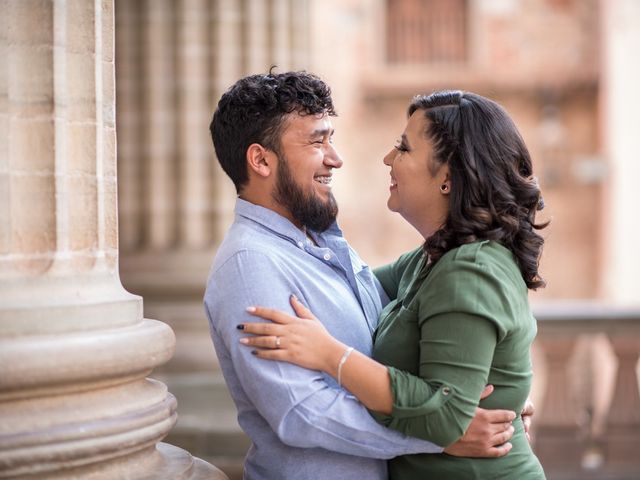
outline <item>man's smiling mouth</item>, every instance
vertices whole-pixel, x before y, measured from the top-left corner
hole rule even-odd
[[[318,176],[314,176],[314,181],[326,185],[330,185],[332,180],[332,176],[330,175],[316,175]]]

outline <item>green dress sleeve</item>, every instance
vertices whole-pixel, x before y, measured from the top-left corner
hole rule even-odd
[[[472,419],[489,375],[496,346],[507,334],[511,290],[500,272],[476,258],[442,258],[419,288],[414,298],[395,320],[399,328],[405,328],[406,316],[414,314],[419,331],[419,363],[416,375],[389,366],[389,372],[394,403],[392,413],[387,416],[378,414],[373,415],[386,426],[415,437],[426,439],[442,446],[449,446],[463,435]]]
[[[486,384],[497,337],[494,324],[481,317],[462,313],[439,314],[424,322],[421,331],[419,377],[389,366],[394,405],[387,426],[411,436],[426,439],[442,446],[448,446],[462,437],[473,417],[482,391]]]

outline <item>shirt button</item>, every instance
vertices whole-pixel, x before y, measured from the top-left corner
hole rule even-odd
[[[300,242],[297,242],[297,244],[300,248],[304,248],[304,243],[302,241],[298,241]]]
[[[449,387],[444,387],[442,390],[442,394],[446,396],[447,395],[449,395],[451,391]]]
[[[325,261],[326,260],[327,261],[331,259],[331,255],[329,253],[325,253],[323,257]]]

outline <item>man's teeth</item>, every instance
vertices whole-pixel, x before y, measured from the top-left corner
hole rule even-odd
[[[397,182],[393,179],[391,179],[390,182],[390,186],[393,187],[397,186]]]
[[[320,183],[325,184],[327,185],[331,183],[332,177],[330,176],[316,176],[315,175],[314,180]]]

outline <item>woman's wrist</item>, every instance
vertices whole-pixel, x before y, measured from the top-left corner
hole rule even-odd
[[[342,370],[344,365],[347,361],[349,357],[354,350],[354,347],[348,347],[344,352],[338,364],[337,375],[338,386],[342,388]]]
[[[336,340],[337,341],[332,342],[327,350],[326,359],[326,365],[324,371],[333,377],[337,379],[338,374],[338,370],[340,362],[345,352],[349,347],[349,346],[343,343]]]

